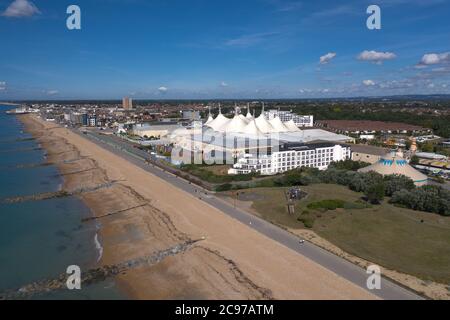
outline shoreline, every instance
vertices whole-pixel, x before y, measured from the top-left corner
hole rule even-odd
[[[143,266],[115,277],[119,289],[132,299],[377,299],[373,295],[311,261],[251,229],[158,178],[62,127],[38,119],[33,115],[23,115],[18,117],[26,125],[27,131],[37,138],[48,153],[48,161],[57,165],[64,179],[63,189],[67,191],[86,189],[79,196],[91,210],[100,225],[99,235],[104,249],[99,264],[113,264],[145,255],[170,247],[183,241],[208,237],[187,251],[167,258],[154,266]],[[95,190],[100,184],[105,186]]]

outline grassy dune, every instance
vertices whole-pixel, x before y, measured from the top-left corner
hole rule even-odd
[[[317,184],[301,188],[308,193],[308,197],[296,202],[294,215],[288,213],[283,188],[253,189],[240,191],[239,200],[253,201],[252,207],[264,218],[275,223],[291,228],[305,228],[304,220],[311,220],[313,230],[323,237],[349,253],[398,271],[417,276],[425,280],[432,280],[444,283],[450,283],[450,217],[445,217],[434,214],[395,207],[386,201],[380,205],[371,206],[367,208],[351,208],[353,204],[360,205],[362,194],[354,192],[343,186],[322,184]],[[344,208],[339,208],[334,210],[318,209],[310,209],[308,205],[319,201],[337,199],[345,201],[349,205]]]

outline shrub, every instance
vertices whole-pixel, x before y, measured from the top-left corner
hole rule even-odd
[[[436,213],[443,215],[450,216],[450,191],[444,189],[438,186],[422,186],[422,187],[414,189],[410,191],[404,189],[394,193],[391,199],[391,203],[415,210],[418,210]]]
[[[359,161],[347,160],[343,160],[345,161],[332,162],[329,166],[329,168],[333,168],[335,169],[356,171],[362,168],[366,167],[370,165],[370,163]]]
[[[397,174],[393,175],[389,175],[384,177],[385,187],[385,195],[388,196],[392,196],[394,193],[403,189],[407,190],[411,190],[415,188],[415,186],[413,180],[403,175],[400,175]]]
[[[307,208],[310,209],[314,210],[321,209],[330,210],[334,210],[338,208],[344,208],[345,204],[345,201],[337,199],[332,199],[334,200],[324,200],[308,204]]]
[[[305,228],[309,228],[309,229],[313,228],[314,222],[315,221],[314,217],[313,217],[309,215],[303,215],[296,219],[300,222],[302,222]]]
[[[378,204],[379,203],[383,200],[385,193],[385,185],[381,182],[377,183],[375,183],[368,186],[364,192],[365,195],[370,203],[374,204]]]
[[[217,186],[215,190],[218,192],[228,191],[232,189],[232,184],[226,183],[218,186]]]

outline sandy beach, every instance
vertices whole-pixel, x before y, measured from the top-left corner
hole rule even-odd
[[[185,252],[166,258],[157,265],[140,267],[120,275],[115,279],[119,285],[131,298],[144,299],[376,299],[373,295],[315,263],[255,231],[207,204],[74,133],[53,123],[45,122],[32,115],[25,115],[18,117],[48,152],[48,162],[57,165],[64,179],[63,189],[69,192],[84,190],[79,196],[88,206],[101,225],[99,239],[104,249],[99,265],[113,264],[147,255],[189,240],[204,238]]]

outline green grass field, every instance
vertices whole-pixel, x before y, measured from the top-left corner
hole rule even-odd
[[[316,184],[301,188],[309,194],[306,198],[295,202],[295,214],[289,214],[284,193],[286,189],[282,188],[250,189],[240,191],[239,200],[253,201],[252,207],[266,220],[291,228],[305,228],[304,220],[309,221],[313,230],[321,236],[346,251],[352,254],[389,268],[419,277],[424,280],[432,280],[447,284],[450,283],[450,217],[445,217],[430,213],[415,211],[393,206],[386,201],[379,205],[370,206],[363,208],[361,200],[362,194],[354,192],[343,186],[329,184]],[[341,199],[347,204],[342,208],[331,210],[323,209],[318,201]]]

